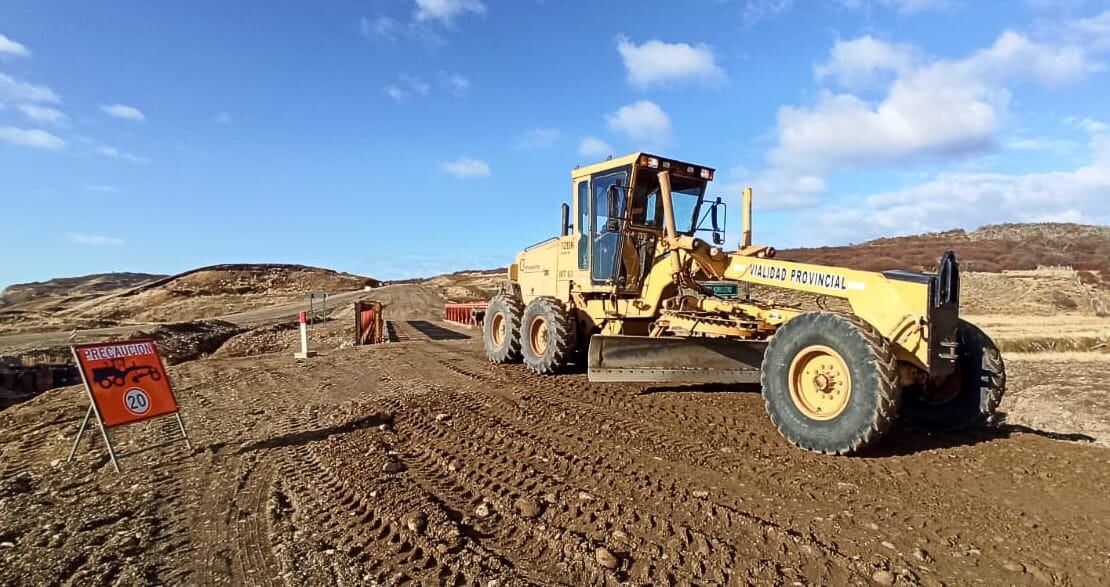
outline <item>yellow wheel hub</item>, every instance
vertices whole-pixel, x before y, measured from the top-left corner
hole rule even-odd
[[[506,338],[505,329],[505,321],[503,313],[498,312],[492,317],[491,332],[493,343],[499,348],[503,346]]]
[[[824,345],[812,345],[801,350],[792,361],[789,370],[789,389],[792,400],[797,408],[808,418],[816,420],[830,420],[841,414],[847,406],[851,395],[851,375],[845,362],[838,352]]]
[[[537,318],[532,321],[529,329],[530,335],[530,341],[533,352],[538,358],[545,354],[547,347],[547,339],[548,329],[546,320],[541,318]]]

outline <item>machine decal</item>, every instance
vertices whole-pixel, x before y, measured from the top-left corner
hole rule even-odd
[[[846,281],[844,276],[835,273],[801,269],[789,269],[767,265],[753,264],[750,268],[750,275],[756,278],[771,281],[788,282],[799,285],[805,285],[841,291],[849,289],[849,285]]]

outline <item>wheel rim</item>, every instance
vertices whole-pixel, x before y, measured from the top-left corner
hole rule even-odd
[[[529,329],[530,335],[529,337],[532,350],[537,357],[543,356],[547,349],[547,339],[548,329],[546,320],[537,317],[531,324]]]
[[[840,354],[831,348],[823,345],[813,345],[803,349],[795,357],[791,363],[789,371],[789,387],[791,398],[797,408],[808,418],[816,420],[830,420],[840,415],[847,407],[851,394],[851,376],[847,366]]]
[[[506,338],[505,329],[505,324],[504,315],[500,312],[494,314],[492,318],[491,333],[492,339],[496,347],[502,347]]]

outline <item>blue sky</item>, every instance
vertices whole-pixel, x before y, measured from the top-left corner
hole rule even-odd
[[[306,2],[111,2],[7,0],[0,5],[0,284],[107,271],[171,272],[222,262],[295,262],[387,278],[400,278],[509,263],[517,250],[556,233],[559,204],[569,198],[569,169],[613,155],[648,149],[718,168],[714,192],[735,203],[742,185],[756,187],[756,242],[781,247],[856,242],[872,237],[1013,221],[1110,222],[1110,2],[1075,0],[692,0],[688,2],[421,0]]]

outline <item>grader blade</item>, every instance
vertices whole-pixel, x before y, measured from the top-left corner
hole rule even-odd
[[[588,376],[590,381],[603,382],[739,383],[759,382],[761,364],[767,343],[760,341],[741,341],[715,338],[693,337],[660,337],[609,335],[594,335],[590,341],[588,360]]]

